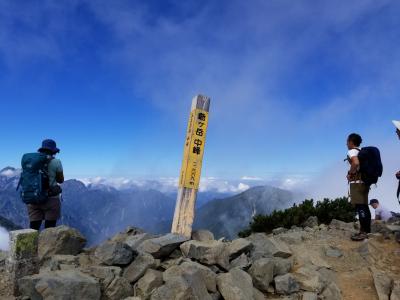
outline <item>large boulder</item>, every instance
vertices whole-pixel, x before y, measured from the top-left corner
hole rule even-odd
[[[198,261],[201,263],[208,265],[217,265],[226,270],[229,269],[229,256],[226,250],[226,244],[220,241],[195,241],[191,240],[182,244],[180,248],[183,254],[187,257]]]
[[[38,254],[40,259],[48,258],[56,254],[72,255],[76,255],[80,253],[84,247],[86,243],[86,238],[77,230],[63,225],[57,227],[45,229],[40,233],[39,237]]]
[[[140,244],[137,248],[137,252],[145,252],[151,254],[153,257],[158,259],[167,257],[176,249],[183,243],[189,239],[185,237],[180,235],[170,233],[166,235],[156,238],[146,240]]]
[[[134,290],[132,286],[130,284],[128,280],[122,277],[116,277],[106,288],[104,292],[104,295],[107,300],[119,300],[134,295]]]
[[[188,274],[199,273],[201,280],[205,283],[207,290],[211,293],[217,293],[216,283],[216,279],[217,275],[211,270],[205,266],[195,262],[183,262],[182,264],[172,267],[168,269],[163,273],[163,277],[166,282],[171,278],[175,276],[183,276],[184,274]]]
[[[215,238],[213,233],[207,230],[196,230],[192,232],[192,240],[203,241],[207,241],[216,239]]]
[[[285,274],[285,275],[278,276],[274,278],[275,285],[275,289],[278,294],[291,294],[299,291],[300,287],[293,275],[289,274]]]
[[[323,277],[314,267],[310,266],[305,266],[295,270],[297,271],[293,274],[296,280],[299,284],[301,289],[305,291],[320,293],[322,292],[326,285],[326,283]]]
[[[230,262],[230,264],[229,269],[238,268],[245,270],[246,270],[251,266],[251,262],[249,258],[246,254],[243,253],[238,257]]]
[[[146,272],[149,268],[155,267],[156,263],[156,262],[152,255],[151,255],[147,253],[139,253],[139,254],[135,259],[124,271],[123,275],[129,282],[133,283],[140,279]]]
[[[168,279],[165,284],[155,290],[151,296],[151,300],[164,300],[168,299],[181,300],[197,299],[212,300],[211,295],[208,293],[205,285],[201,278],[200,274],[198,272],[190,274],[187,273],[182,276],[174,276]]]
[[[293,255],[288,246],[283,242],[273,237],[269,237],[262,233],[257,233],[249,236],[247,240],[251,241],[254,246],[253,251],[252,249],[251,255],[254,260],[265,257],[276,257],[287,258]]]
[[[274,276],[274,271],[275,263],[273,259],[274,258],[262,258],[255,261],[249,270],[249,274],[250,274],[253,280],[255,286],[259,289],[264,292],[268,291],[269,286],[273,280]]]
[[[163,280],[163,276],[162,272],[151,269],[148,269],[143,277],[137,282],[136,289],[136,294],[145,300],[150,298],[151,295],[154,290],[163,285],[164,281]]]
[[[241,238],[239,239],[234,240],[230,243],[229,243],[226,249],[228,253],[230,261],[238,257],[242,254],[245,253],[249,253],[253,248],[253,244],[249,241],[245,239]]]
[[[120,267],[112,266],[90,266],[80,270],[82,271],[82,272],[96,278],[101,284],[103,292],[111,283],[115,278],[121,276],[122,274],[122,270]]]
[[[131,248],[127,245],[125,243],[119,242],[106,241],[106,242],[99,246],[95,251],[95,255],[100,261],[106,265],[118,265],[123,266],[129,264],[132,260],[135,254]]]
[[[274,263],[274,276],[283,275],[284,275],[290,272],[294,265],[294,261],[293,258],[286,258],[286,259],[278,257],[274,257],[273,259]]]
[[[371,270],[374,281],[375,288],[377,293],[380,300],[385,300],[385,299],[389,300],[393,283],[391,278],[384,272],[376,269],[377,268],[371,268]]]
[[[47,272],[25,277],[19,280],[19,290],[22,296],[30,298],[31,300],[48,299],[94,299],[92,300],[100,299],[101,293],[100,284],[95,279],[76,270],[69,270],[67,271],[63,271]]]
[[[217,280],[218,289],[225,300],[249,300],[254,299],[254,290],[253,286],[252,279],[249,274],[237,268],[231,270],[227,273],[223,273],[218,275]]]
[[[142,233],[134,235],[129,235],[124,241],[124,243],[128,245],[129,247],[135,251],[136,251],[140,244],[147,240],[154,238],[155,238],[155,236],[151,234],[147,233]]]

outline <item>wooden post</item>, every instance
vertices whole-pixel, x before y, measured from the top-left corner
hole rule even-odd
[[[195,204],[200,181],[201,170],[208,123],[208,115],[210,103],[210,98],[202,95],[198,95],[193,98],[190,116],[187,129],[182,166],[179,181],[179,187],[171,233],[179,234],[189,238],[191,237],[194,214]]]

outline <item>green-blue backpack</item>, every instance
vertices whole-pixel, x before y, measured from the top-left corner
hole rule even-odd
[[[48,198],[49,183],[48,170],[48,165],[50,161],[49,156],[42,153],[37,152],[35,153],[30,153],[24,154],[21,161],[22,171],[20,179],[18,185],[17,190],[20,189],[20,195],[23,202],[27,204],[38,204],[46,202]]]

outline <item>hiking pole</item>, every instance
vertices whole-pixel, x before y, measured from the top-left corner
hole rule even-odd
[[[400,205],[400,179],[399,182],[397,192],[397,198]]]
[[[197,193],[199,187],[202,164],[205,143],[208,120],[208,115],[210,103],[210,98],[202,95],[198,95],[193,98],[190,116],[188,124],[184,148],[184,152],[179,182],[179,187],[171,232],[177,234],[183,235],[190,238],[192,231],[192,226],[194,219],[194,212]]]

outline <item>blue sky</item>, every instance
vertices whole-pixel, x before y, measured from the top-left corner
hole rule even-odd
[[[238,1],[45,1],[0,1],[0,117],[2,122],[0,156],[0,166],[18,166],[22,153],[36,150],[43,138],[55,138],[62,150],[61,155],[67,176],[126,176],[137,177],[178,176],[180,167],[186,123],[192,97],[199,92],[211,97],[210,120],[204,165],[204,175],[231,178],[250,176],[269,178],[280,176],[317,174],[344,159],[346,135],[354,131],[361,133],[367,144],[379,145],[392,164],[400,146],[395,137],[391,119],[400,119],[399,103],[400,43],[400,3],[396,1]]]

